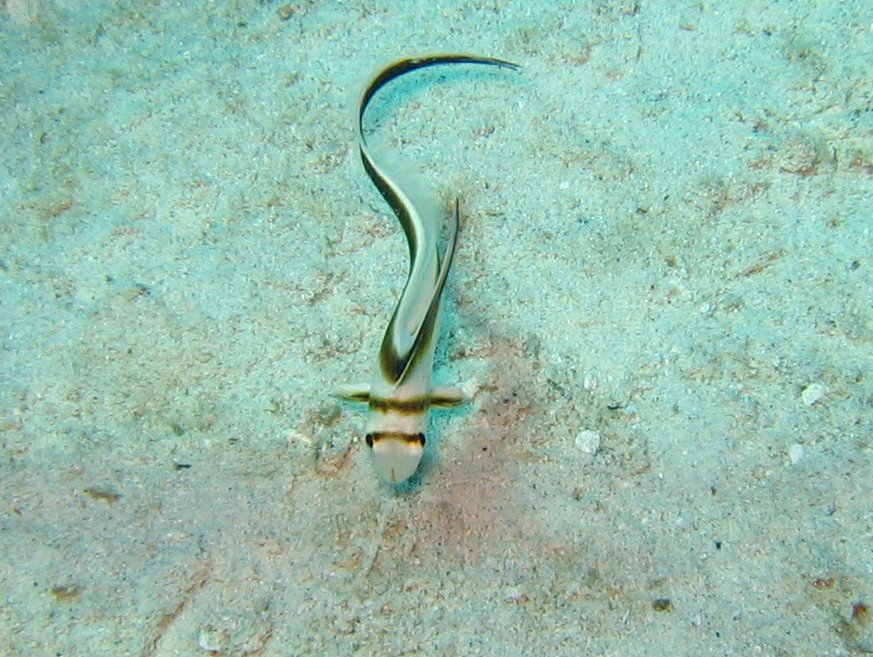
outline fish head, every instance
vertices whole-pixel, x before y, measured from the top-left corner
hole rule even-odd
[[[422,432],[411,434],[399,432],[377,432],[367,434],[366,443],[371,449],[373,464],[375,469],[380,477],[390,484],[395,485],[402,483],[408,479],[416,472],[424,452],[425,436]]]

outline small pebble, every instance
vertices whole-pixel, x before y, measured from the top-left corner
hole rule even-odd
[[[582,430],[576,437],[574,442],[576,447],[585,453],[593,455],[599,451],[601,441],[601,437],[598,432],[589,430]]]
[[[518,602],[522,601],[525,597],[524,593],[517,587],[512,586],[505,588],[504,595],[504,600],[507,602]]]
[[[804,404],[808,406],[811,406],[824,397],[828,390],[826,385],[820,382],[816,382],[808,385],[801,393],[801,398]]]
[[[672,601],[668,598],[658,598],[652,601],[652,608],[656,611],[671,611],[673,608]]]
[[[219,654],[227,648],[229,641],[229,637],[226,631],[221,630],[211,625],[202,626],[198,634],[198,646],[201,650],[215,654]]]
[[[805,457],[806,453],[805,447],[802,444],[796,443],[791,445],[788,451],[789,460],[791,464],[795,464],[801,460]]]

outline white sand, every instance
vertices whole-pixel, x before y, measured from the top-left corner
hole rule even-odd
[[[357,2],[103,3],[6,0],[0,24],[0,598],[0,656],[230,655],[613,656],[853,655],[873,651],[873,622],[857,603],[873,603],[873,219],[873,7],[867,2],[575,3]],[[423,472],[398,493],[376,481],[360,438],[364,415],[329,398],[333,386],[367,379],[407,264],[399,228],[357,161],[354,127],[356,97],[368,75],[397,56],[450,49],[499,56],[523,63],[522,73],[461,68],[423,71],[386,89],[368,116],[373,137],[420,167],[436,195],[462,197],[462,233],[447,293],[438,383],[465,382],[479,390],[470,408],[434,415]],[[600,437],[594,451],[575,445],[583,431]]]

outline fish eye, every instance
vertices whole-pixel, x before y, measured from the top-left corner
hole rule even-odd
[[[419,433],[417,437],[418,441],[419,441],[422,448],[425,444],[426,440],[424,433]]]
[[[365,437],[365,441],[368,447],[372,448],[373,444],[373,436],[371,433],[367,433]]]

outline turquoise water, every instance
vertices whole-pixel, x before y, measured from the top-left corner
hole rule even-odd
[[[867,2],[585,3],[101,3],[6,0],[0,19],[0,232],[0,655],[537,655],[849,655],[873,651],[873,623],[860,604],[873,602],[873,262],[870,258],[873,197],[873,11]],[[358,95],[369,76],[396,57],[444,50],[500,56],[523,64],[520,74],[464,68],[420,71],[384,89],[368,113],[368,135],[407,164],[436,200],[462,199],[461,233],[446,293],[435,382],[464,385],[473,403],[432,416],[425,461],[410,485],[395,490],[377,481],[362,441],[365,415],[329,396],[338,385],[368,380],[408,262],[399,226],[360,166],[354,129]]]

